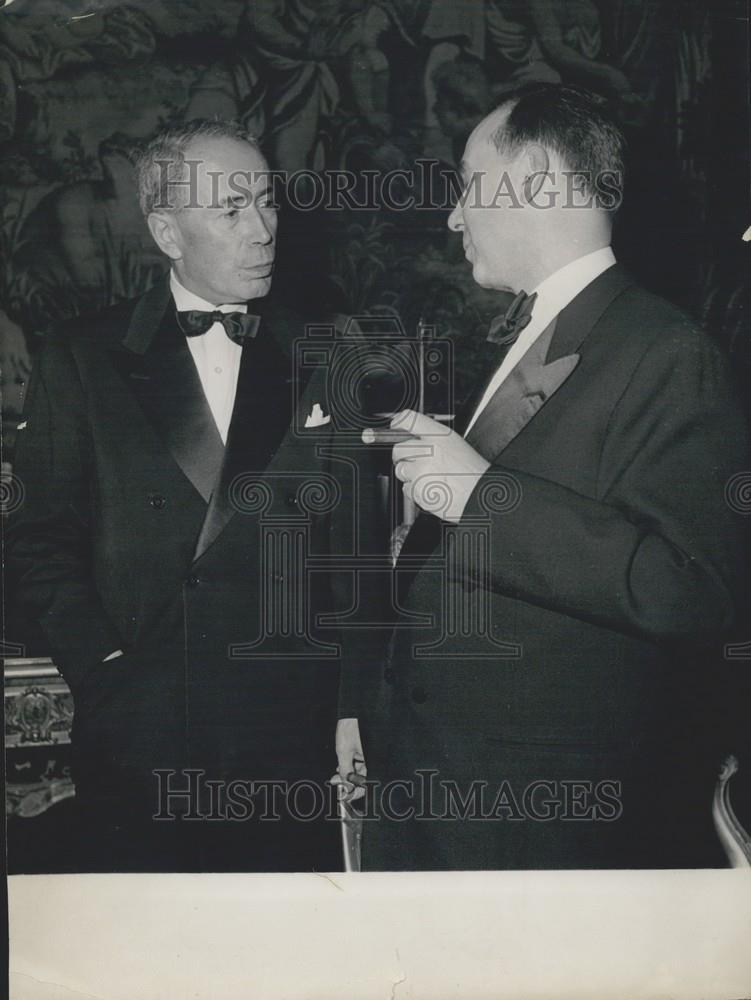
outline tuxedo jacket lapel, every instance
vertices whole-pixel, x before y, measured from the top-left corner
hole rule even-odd
[[[467,437],[468,442],[491,463],[518,435],[573,372],[581,358],[577,351],[592,331],[611,302],[633,282],[621,267],[614,265],[592,282],[568,305],[537,339],[506,378],[488,403]]]
[[[218,480],[224,456],[224,446],[204,394],[199,377],[184,335],[178,329],[168,283],[165,279],[142,298],[134,311],[121,348],[115,352],[115,364],[158,434],[164,441],[179,467],[202,497],[208,503]]]
[[[199,559],[224,529],[236,512],[243,488],[260,479],[292,423],[293,413],[293,388],[290,363],[270,335],[270,310],[264,309],[257,338],[244,342],[234,406],[219,484],[212,497],[194,550],[194,561]]]
[[[549,364],[544,363],[556,328],[555,319],[535,341],[504,380],[486,405],[467,437],[467,442],[487,460],[492,462],[521,431],[573,371],[579,360],[578,354],[564,356]]]
[[[633,280],[621,265],[615,264],[584,288],[558,316],[556,329],[545,360],[549,364],[569,354],[576,352],[593,330],[611,303],[623,292],[634,284]]]

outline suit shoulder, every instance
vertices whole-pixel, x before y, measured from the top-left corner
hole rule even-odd
[[[85,312],[60,324],[50,336],[66,344],[76,353],[81,350],[86,351],[103,347],[108,348],[114,346],[124,338],[134,312],[138,305],[148,293],[119,302],[94,312]]]
[[[690,315],[661,297],[633,286],[612,303],[609,319],[613,319],[616,335],[607,341],[612,369],[618,372],[619,387],[614,394],[614,400],[636,401],[637,407],[643,407],[645,398],[671,400],[671,406],[693,409],[725,408],[729,421],[734,421],[742,407],[739,381],[725,349]]]
[[[724,359],[724,351],[720,346],[689,313],[662,297],[646,290],[636,284],[627,289],[613,302],[605,316],[616,328],[625,333],[630,347],[638,357],[648,353],[679,357],[702,356],[720,361]]]

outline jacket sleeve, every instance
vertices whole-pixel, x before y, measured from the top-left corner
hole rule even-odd
[[[10,518],[6,539],[7,568],[22,609],[39,623],[49,643],[50,654],[65,677],[74,684],[92,666],[123,644],[122,640],[104,612],[92,581],[90,562],[91,499],[94,480],[91,433],[88,421],[85,395],[72,352],[63,339],[51,338],[44,348],[33,370],[25,414],[25,426],[19,433],[14,473],[20,484],[23,499],[20,507]]]
[[[725,630],[735,617],[741,596],[744,537],[741,517],[733,500],[733,478],[748,468],[746,422],[724,359],[713,343],[697,332],[678,327],[658,337],[649,345],[612,411],[602,447],[597,497],[583,496],[555,482],[495,463],[481,478],[465,510],[462,521],[478,518],[489,525],[490,551],[488,572],[467,562],[459,572],[494,591],[608,628],[659,640],[690,640],[710,637]]]

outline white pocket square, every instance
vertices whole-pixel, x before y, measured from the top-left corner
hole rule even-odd
[[[304,425],[306,429],[322,426],[328,424],[331,420],[330,414],[324,414],[319,403],[315,403],[309,416],[307,417]]]

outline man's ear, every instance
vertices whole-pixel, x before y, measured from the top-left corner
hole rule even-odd
[[[152,236],[160,250],[172,261],[181,259],[182,255],[180,235],[174,214],[170,212],[151,212],[147,218],[147,224]]]
[[[523,187],[523,200],[528,203],[535,203],[535,199],[548,178],[550,170],[550,158],[546,149],[537,143],[530,143],[526,148],[523,155],[523,165],[525,172]]]

